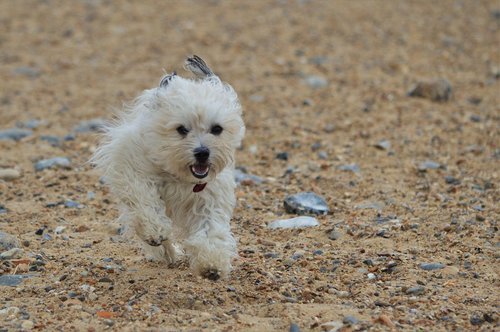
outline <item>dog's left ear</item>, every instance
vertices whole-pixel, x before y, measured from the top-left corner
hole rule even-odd
[[[159,87],[166,87],[175,76],[177,76],[177,75],[175,71],[171,74],[165,75],[160,81]]]
[[[184,67],[186,70],[190,71],[197,76],[201,78],[205,78],[216,77],[216,76],[212,70],[211,70],[203,59],[196,55],[191,56],[193,57],[188,57],[186,60]]]

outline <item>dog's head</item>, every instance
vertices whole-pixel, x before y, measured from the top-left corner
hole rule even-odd
[[[174,177],[180,181],[193,184],[203,184],[211,181],[224,169],[229,165],[234,165],[234,157],[235,149],[240,145],[245,131],[245,127],[242,118],[242,111],[237,95],[231,86],[221,81],[204,62],[201,58],[195,56],[187,59],[185,68],[197,75],[198,79],[188,79],[178,76],[174,73],[163,77],[158,88],[146,91],[146,100],[148,111],[145,117],[147,131],[144,136],[148,157],[158,168]]]

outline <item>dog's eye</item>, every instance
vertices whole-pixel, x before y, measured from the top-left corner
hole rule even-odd
[[[220,135],[222,133],[223,129],[220,125],[216,125],[212,126],[212,127],[210,131],[211,134],[216,135]]]
[[[178,133],[182,136],[187,136],[187,135],[189,132],[189,130],[185,127],[181,125],[182,126],[177,127],[176,129]]]

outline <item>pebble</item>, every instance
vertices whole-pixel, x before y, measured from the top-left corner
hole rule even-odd
[[[420,263],[420,268],[427,271],[438,270],[442,269],[446,266],[444,264],[438,263],[422,263],[421,265]]]
[[[384,203],[375,201],[376,202],[364,202],[359,204],[355,206],[355,209],[366,209],[383,210],[385,206],[385,204]]]
[[[458,185],[462,182],[460,180],[452,176],[445,176],[445,180],[446,184],[454,185]]]
[[[473,122],[481,122],[481,117],[478,115],[472,114],[474,115],[471,115],[469,119]]]
[[[15,248],[19,248],[20,244],[17,238],[14,236],[7,233],[3,232],[0,231],[0,252],[2,252]]]
[[[338,331],[343,327],[343,323],[340,321],[329,321],[331,322],[324,323],[320,325],[323,331],[333,332],[337,332]]]
[[[320,196],[312,192],[303,192],[301,193],[294,194],[285,198],[284,202],[284,206],[287,213],[294,213],[300,215],[308,214],[323,215],[327,214],[329,211],[326,201]]]
[[[53,158],[41,160],[35,163],[35,170],[37,171],[41,171],[46,169],[55,167],[68,168],[70,167],[71,163],[69,159],[65,157],[57,157]]]
[[[304,78],[304,83],[310,87],[314,89],[318,89],[327,87],[328,85],[328,80],[325,78],[321,76],[317,75],[309,75]]]
[[[354,173],[358,173],[360,172],[360,168],[359,165],[355,164],[349,164],[345,165],[342,165],[337,167],[339,170],[344,171],[349,171]]]
[[[74,127],[74,131],[79,133],[96,132],[100,131],[101,130],[105,127],[105,122],[104,120],[100,118],[96,118],[96,119],[81,121],[78,125]]]
[[[368,273],[367,276],[369,280],[371,280],[376,279],[376,275],[373,273]]]
[[[342,235],[341,234],[341,233],[335,230],[333,230],[328,234],[328,238],[331,240],[336,240],[340,239]]]
[[[60,141],[61,141],[59,137],[50,135],[42,135],[40,138],[40,140],[47,142],[52,146],[55,147],[60,145]]]
[[[0,260],[5,260],[16,259],[22,257],[24,250],[20,248],[16,247],[15,247],[1,253],[0,256]]]
[[[31,277],[30,275],[1,275],[0,278],[0,286],[15,286],[19,285],[22,281],[24,279]]]
[[[283,160],[287,161],[289,156],[287,152],[281,152],[276,154],[276,159]]]
[[[83,208],[83,205],[75,201],[70,200],[66,200],[64,203],[64,206],[67,208]]]
[[[289,332],[299,332],[301,331],[298,325],[294,323],[291,323],[289,328]]]
[[[378,142],[373,146],[381,150],[389,150],[391,148],[391,144],[389,140],[382,140]]]
[[[437,169],[444,168],[444,166],[436,162],[429,160],[423,162],[418,165],[418,170],[421,172],[425,172],[430,169]]]
[[[352,316],[345,316],[343,319],[343,324],[350,325],[355,325],[359,323],[359,321],[356,317]]]
[[[20,171],[19,171],[15,169],[7,168],[9,169],[0,169],[0,179],[2,180],[9,181],[14,180],[20,177],[21,175]]]
[[[425,287],[421,286],[422,285],[418,285],[408,288],[405,292],[406,294],[411,295],[421,295],[425,293]]]
[[[278,220],[271,222],[268,226],[268,228],[273,229],[280,229],[301,228],[317,226],[319,225],[319,223],[315,218],[306,216],[300,216],[302,217],[297,217],[295,218]]]
[[[262,178],[255,175],[252,175],[245,172],[238,168],[234,170],[235,183],[240,184],[260,184],[264,181],[263,180]]]
[[[418,97],[427,99],[438,102],[443,102],[447,101],[451,98],[452,90],[451,84],[445,79],[434,79],[436,80],[419,82],[413,87],[412,87],[408,93],[408,96],[413,97]]]
[[[475,315],[472,315],[470,319],[470,323],[475,326],[482,325],[484,322],[484,318],[478,315],[474,314]]]
[[[0,309],[0,317],[5,317],[6,315],[6,318],[12,319],[18,316],[20,309],[17,307],[13,306],[11,307],[7,307],[3,309]]]
[[[66,228],[65,226],[57,226],[54,231],[55,234],[62,234]]]
[[[0,205],[0,214],[2,214],[7,213],[7,209],[2,205]]]
[[[13,128],[9,129],[6,129],[0,130],[0,140],[11,140],[18,141],[28,136],[32,135],[33,131],[26,129]]]
[[[14,74],[24,76],[31,78],[35,78],[39,76],[40,74],[40,70],[34,67],[25,66],[21,66],[14,69],[13,72]]]
[[[317,153],[319,159],[325,160],[328,159],[328,153],[324,151],[320,151],[319,153],[318,151],[318,155]]]
[[[21,328],[25,330],[29,330],[33,329],[34,325],[34,323],[32,321],[28,320],[24,320],[21,325]]]

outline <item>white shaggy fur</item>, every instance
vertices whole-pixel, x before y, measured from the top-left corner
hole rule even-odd
[[[237,254],[235,241],[230,229],[230,221],[235,203],[234,160],[235,150],[240,144],[245,132],[240,103],[234,90],[218,78],[199,57],[188,58],[185,68],[197,75],[198,79],[186,79],[175,74],[164,76],[159,87],[144,91],[129,109],[125,111],[115,123],[108,126],[105,131],[105,138],[91,161],[103,171],[106,182],[121,203],[121,221],[125,221],[144,243],[144,247],[156,258],[172,262],[176,261],[176,247],[181,246],[189,258],[191,266],[197,273],[212,279],[228,275],[231,269],[231,260]],[[200,180],[192,170],[199,160],[195,156],[195,148],[206,147],[210,154],[206,166],[200,166],[203,172],[208,167],[208,175]],[[214,126],[221,126],[222,132],[218,132]]]

